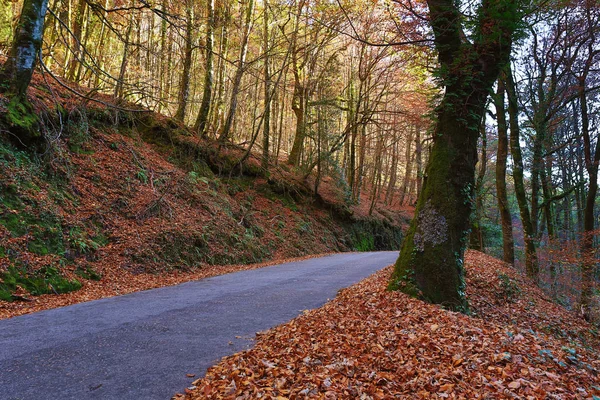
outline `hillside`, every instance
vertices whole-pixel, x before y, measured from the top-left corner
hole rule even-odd
[[[383,399],[400,398],[423,399],[447,398],[466,399],[484,398],[489,399],[596,399],[600,397],[600,338],[597,330],[575,315],[551,302],[543,292],[504,263],[478,252],[469,251],[466,258],[467,290],[471,308],[471,316],[445,310],[399,293],[386,290],[392,268],[385,269],[356,285],[341,291],[337,297],[320,309],[308,311],[286,324],[257,334],[255,348],[223,359],[183,394],[173,397],[191,399],[277,399],[300,398],[329,399]]]
[[[46,86],[38,75],[29,91],[42,129],[51,142],[41,156],[35,156],[15,146],[10,106],[5,98],[0,97],[0,269],[0,318],[78,302],[150,288],[256,266],[248,265],[327,252],[398,248],[408,211],[378,207],[370,217],[362,204],[350,204],[346,199],[342,178],[334,175],[323,180],[318,196],[312,193],[313,176],[304,179],[283,165],[263,170],[253,155],[240,164],[245,148],[239,146],[198,139],[184,126],[163,116],[141,110],[120,110],[85,101],[57,85]],[[105,103],[113,102],[108,96],[99,96]]]

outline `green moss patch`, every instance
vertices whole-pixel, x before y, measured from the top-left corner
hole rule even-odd
[[[78,280],[65,278],[61,273],[57,266],[48,265],[33,273],[29,273],[25,268],[16,266],[11,266],[4,272],[0,274],[0,300],[9,301],[16,300],[13,296],[19,286],[34,296],[53,293],[57,294],[75,291],[81,289],[81,284]]]

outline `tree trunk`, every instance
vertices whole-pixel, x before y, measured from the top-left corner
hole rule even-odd
[[[77,70],[79,65],[81,65],[82,49],[82,43],[83,23],[87,4],[85,0],[79,0],[78,5],[75,11],[75,17],[70,17],[73,21],[72,34],[70,38],[72,55],[69,61],[69,69],[67,75],[67,80],[76,81]]]
[[[408,137],[406,141],[405,158],[406,163],[405,168],[405,173],[401,189],[400,198],[400,205],[404,205],[404,200],[407,194],[407,191],[409,186],[409,182],[412,178],[412,172],[413,158],[411,157],[412,151],[412,147],[413,137],[412,130],[408,132]]]
[[[421,131],[421,127],[417,126],[415,138],[415,153],[417,173],[416,176],[416,191],[417,189],[416,197],[418,198],[420,194],[422,189],[423,177],[423,163],[422,152]]]
[[[25,0],[23,4],[21,13],[13,41],[10,53],[2,72],[10,84],[9,92],[19,98],[24,98],[31,79],[42,44],[44,22],[49,0]]]
[[[227,66],[226,60],[228,59],[229,51],[229,35],[230,11],[227,5],[226,5],[223,11],[223,25],[221,29],[219,48],[219,55],[217,67],[217,85],[215,105],[211,114],[212,124],[215,134],[220,130],[224,122],[224,105],[225,85]]]
[[[508,200],[506,181],[506,166],[508,155],[508,137],[505,107],[505,87],[504,78],[498,79],[498,86],[496,95],[494,99],[497,117],[498,135],[497,155],[495,172],[497,199],[501,222],[503,243],[503,259],[505,263],[514,264],[514,244],[512,230],[512,220]]]
[[[517,1],[486,1],[482,3],[475,31],[480,33],[475,38],[473,44],[463,41],[460,10],[453,0],[428,0],[430,19],[433,29],[440,68],[440,76],[445,88],[445,94],[436,110],[437,117],[433,133],[433,146],[426,173],[427,177],[417,203],[415,215],[403,243],[390,286],[431,302],[440,304],[453,310],[468,311],[468,304],[466,299],[463,264],[471,211],[477,158],[477,143],[488,94],[497,78],[501,65],[506,65],[509,60],[513,33],[518,21]]]
[[[193,31],[193,21],[194,17],[193,10],[193,3],[188,0],[188,4],[186,6],[186,26],[185,49],[182,74],[180,83],[178,104],[178,108],[174,116],[174,118],[180,121],[184,121],[187,109],[190,87],[190,77],[192,64],[193,46],[193,39],[192,35]]]
[[[398,141],[396,136],[396,132],[394,131],[392,156],[391,161],[390,173],[389,174],[390,177],[385,198],[385,204],[390,206],[393,202],[394,198],[394,193],[397,179],[398,159]]]
[[[115,86],[114,97],[121,99],[124,94],[124,81],[128,63],[129,59],[129,49],[132,29],[133,27],[133,11],[130,15],[129,22],[126,34],[121,63],[118,79]],[[133,5],[133,0],[131,0],[129,5]]]
[[[240,46],[240,54],[237,69],[234,77],[229,110],[223,129],[219,137],[219,141],[225,142],[229,137],[235,115],[237,108],[238,98],[241,82],[245,68],[245,61],[247,53],[249,37],[252,25],[252,18],[254,7],[254,0],[249,0],[247,6],[245,17],[244,28],[241,45]]]
[[[514,82],[512,74],[511,67],[506,67],[506,86],[508,98],[508,107],[510,126],[510,146],[514,165],[513,168],[513,177],[515,189],[515,193],[519,207],[521,220],[523,227],[525,246],[525,254],[526,274],[537,283],[539,276],[539,269],[535,242],[536,238],[527,201],[524,180],[524,170],[522,154],[520,144],[520,131],[518,119],[518,106]]]
[[[262,156],[261,160],[262,168],[266,171],[268,170],[269,162],[270,131],[271,125],[271,101],[272,97],[271,90],[271,79],[269,67],[270,59],[269,54],[270,50],[269,45],[270,35],[268,13],[268,0],[264,0],[263,31],[263,45],[265,54],[264,61],[264,118],[262,152]],[[316,183],[315,191],[318,191],[318,183]]]
[[[205,76],[202,101],[199,113],[194,127],[200,136],[207,137],[208,121],[212,92],[214,78],[213,63],[213,53],[214,31],[215,20],[214,7],[214,0],[207,0],[208,21],[207,25],[206,42],[206,51]]]
[[[478,173],[474,192],[475,194],[475,212],[472,221],[469,246],[472,249],[484,252],[485,246],[481,223],[482,219],[481,215],[483,211],[483,188],[484,180],[487,168],[487,137],[485,129],[485,122],[482,122],[481,130],[482,142],[482,151],[479,163],[480,167]]]
[[[584,142],[585,165],[589,178],[589,185],[586,200],[583,222],[584,226],[583,235],[580,246],[582,259],[581,270],[582,290],[580,298],[580,304],[582,315],[586,320],[590,320],[591,312],[591,302],[593,295],[595,270],[597,262],[594,256],[594,237],[595,221],[594,210],[598,188],[598,172],[600,160],[600,138],[596,138],[596,144],[594,153],[592,154],[592,145],[590,135],[590,128],[589,113],[585,89],[585,82],[583,78],[579,90],[579,94],[581,113],[581,129]]]

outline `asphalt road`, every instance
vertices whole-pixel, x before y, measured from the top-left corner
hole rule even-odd
[[[0,321],[0,400],[107,399],[168,399],[177,392],[181,392],[222,357],[250,347],[255,333],[288,321],[307,309],[317,308],[336,295],[338,290],[355,283],[395,261],[398,252],[376,252],[372,253],[347,253],[229,274],[188,283],[89,302]],[[197,374],[194,379],[185,374]]]

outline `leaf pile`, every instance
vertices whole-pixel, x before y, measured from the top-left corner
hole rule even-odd
[[[473,399],[477,398],[562,399],[595,399],[600,393],[598,340],[590,326],[567,311],[547,301],[543,294],[501,262],[477,252],[468,252],[466,265],[469,295],[473,316],[450,312],[399,293],[385,291],[392,267],[379,272],[358,284],[340,292],[336,299],[289,322],[259,335],[255,348],[225,358],[217,365],[209,369],[205,377],[194,382],[195,388],[175,397],[191,399],[344,399],[439,398]],[[520,289],[519,295],[507,300],[501,274],[507,275]]]

